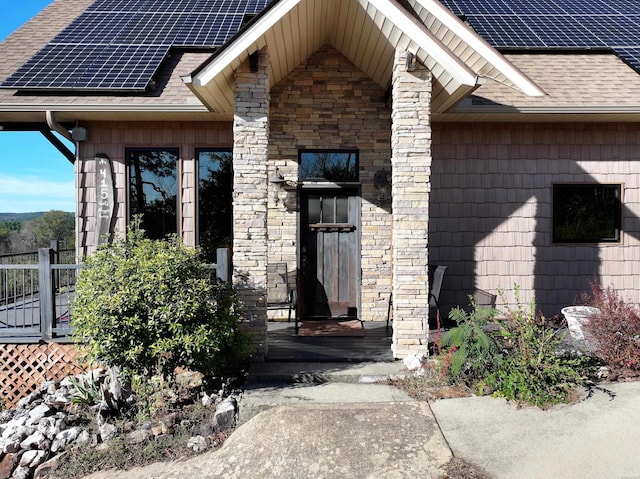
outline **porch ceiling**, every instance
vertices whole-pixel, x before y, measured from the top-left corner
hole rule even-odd
[[[395,48],[407,49],[416,55],[416,60],[430,69],[434,74],[433,113],[444,111],[468,95],[482,83],[482,76],[487,76],[531,95],[543,95],[542,91],[503,57],[471,31],[447,10],[435,0],[407,0],[422,22],[395,0],[280,0],[269,8],[198,70],[182,79],[200,99],[214,112],[232,115],[234,95],[234,72],[253,52],[267,46],[270,59],[269,69],[271,86],[275,85],[323,45],[330,44],[383,88],[390,86]]]

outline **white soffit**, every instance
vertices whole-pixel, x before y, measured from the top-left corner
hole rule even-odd
[[[377,57],[392,62],[391,52],[396,48],[404,48],[414,53],[419,61],[432,71],[435,81],[433,96],[434,111],[442,111],[456,103],[477,88],[483,80],[478,76],[487,74],[487,67],[494,73],[528,94],[541,95],[541,91],[496,51],[469,29],[435,0],[411,0],[426,26],[394,0],[280,0],[257,18],[254,24],[215,54],[197,73],[181,78],[213,112],[233,114],[233,73],[250,54],[267,45],[269,51],[272,86],[292,70],[325,42],[332,44],[356,65],[383,86],[380,74],[387,71],[390,79],[391,66],[384,66],[371,60]],[[340,15],[348,5],[346,18]]]

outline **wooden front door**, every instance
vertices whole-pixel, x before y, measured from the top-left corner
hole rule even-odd
[[[319,319],[335,317],[358,317],[360,286],[360,198],[356,189],[340,189],[302,190],[301,199],[301,285],[301,317]]]

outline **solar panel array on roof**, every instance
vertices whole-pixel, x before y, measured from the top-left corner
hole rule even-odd
[[[455,14],[464,18],[475,31],[493,46],[501,50],[514,49],[609,49],[640,73],[640,0],[441,0],[443,4]]]
[[[2,83],[1,87],[39,90],[144,91],[171,47],[196,48],[218,48],[239,30],[246,16],[255,14],[264,9],[271,0],[98,0],[32,58]]]

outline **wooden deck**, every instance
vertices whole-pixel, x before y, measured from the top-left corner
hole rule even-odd
[[[363,322],[365,332],[364,337],[303,337],[295,335],[295,327],[293,322],[268,322],[268,348],[267,361],[299,361],[354,362],[393,361],[391,342],[392,327],[387,328],[385,322]]]

